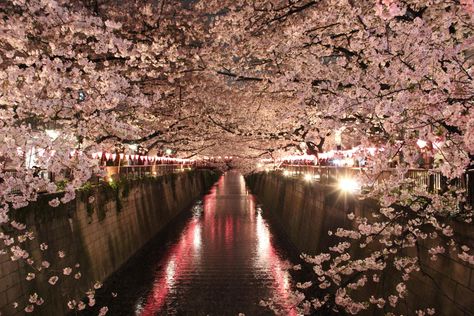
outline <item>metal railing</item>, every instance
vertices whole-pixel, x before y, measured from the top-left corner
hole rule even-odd
[[[427,169],[408,169],[404,176],[407,179],[412,179],[411,183],[413,187],[424,188],[430,192],[444,192],[449,185],[466,190],[469,204],[474,205],[474,169],[468,169],[462,177],[448,181],[440,172]],[[369,176],[368,170],[364,168],[327,166],[301,165],[283,164],[279,166],[287,176],[304,176],[308,175],[310,179],[325,185],[333,185],[338,183],[340,179],[349,178],[354,178],[361,175],[365,176]],[[388,179],[395,171],[395,169],[387,169],[378,174],[370,181],[373,185],[377,185]]]
[[[88,182],[91,183],[96,184],[102,181],[109,181],[111,180],[116,181],[122,178],[131,179],[137,179],[145,177],[155,177],[167,174],[188,171],[196,167],[192,164],[180,163],[182,164],[164,164],[142,165],[112,166],[103,166],[99,168],[103,171],[103,174],[92,176]],[[35,176],[54,182],[59,179],[67,183],[68,181],[72,180],[70,172],[67,172],[60,177],[50,172],[38,169],[38,171]],[[4,181],[9,178],[18,176],[18,172],[15,170],[5,170],[4,173],[3,179],[0,178],[0,181]],[[20,184],[18,187],[15,187],[9,192],[13,194],[21,194]],[[45,192],[47,188],[39,189],[40,193]]]
[[[166,174],[182,172],[193,169],[193,164],[156,164],[152,165],[138,165],[116,166],[105,166],[100,168],[107,174],[103,179],[107,181],[111,180],[117,180],[121,178],[131,179],[135,179],[145,177],[161,176]]]

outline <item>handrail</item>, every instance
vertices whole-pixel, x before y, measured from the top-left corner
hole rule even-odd
[[[291,164],[282,164],[279,168],[288,171],[290,176],[308,175],[313,180],[320,183],[329,185],[337,183],[341,178],[355,176],[356,173],[360,173],[370,168],[362,167],[349,167],[327,166],[311,165]],[[413,180],[413,185],[417,187],[424,188],[430,192],[441,192],[445,191],[448,185],[448,181],[440,172],[432,169],[414,168],[407,170],[405,177]],[[451,180],[449,184],[466,190],[467,194],[468,203],[474,206],[474,169],[467,169],[464,175],[460,178]],[[391,173],[392,175],[397,168],[389,168],[382,171],[374,182],[374,186],[385,180]]]
[[[179,163],[175,164],[162,164],[140,165],[113,166],[105,166],[101,167],[106,173],[104,180],[108,181],[117,180],[121,178],[139,178],[145,176],[159,176],[171,173],[182,172],[186,170],[190,170],[194,167],[193,164]]]
[[[174,164],[133,165],[117,166],[101,166],[100,168],[106,175],[98,174],[91,177],[88,182],[97,184],[102,181],[107,181],[109,182],[116,181],[122,178],[131,179],[136,179],[144,177],[150,177],[161,176],[166,174],[182,172],[195,168],[194,164],[180,163]],[[55,174],[48,172],[45,170],[39,170],[38,176],[54,182],[56,178]],[[4,173],[14,177],[18,170],[11,169],[9,170],[4,170]],[[20,187],[11,189],[11,193],[16,194],[20,194]],[[67,173],[62,179],[69,180]],[[38,191],[43,192],[47,190],[45,188]]]

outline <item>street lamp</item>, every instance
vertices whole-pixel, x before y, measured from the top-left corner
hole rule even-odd
[[[339,180],[338,185],[339,189],[342,191],[344,200],[344,212],[347,213],[349,212],[348,208],[348,204],[347,200],[348,194],[351,194],[360,191],[360,186],[358,182],[355,179],[351,178],[343,178]]]
[[[351,178],[343,178],[339,181],[338,185],[341,190],[346,193],[353,193],[359,190],[360,190],[360,186],[357,181]]]

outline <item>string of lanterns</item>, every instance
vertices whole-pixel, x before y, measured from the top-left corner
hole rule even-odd
[[[117,158],[121,161],[125,160],[139,162],[137,161],[152,163],[169,163],[190,164],[201,161],[202,162],[218,162],[220,161],[229,162],[233,160],[233,156],[226,156],[210,157],[206,156],[193,159],[176,158],[167,156],[154,156],[135,154],[131,154],[103,152],[95,152],[90,155],[94,159],[109,161],[113,161],[117,160]],[[69,153],[69,157],[72,158],[78,156],[82,156],[85,152],[78,150],[71,150]],[[54,156],[54,153],[50,154]]]
[[[192,159],[188,159],[168,157],[152,156],[134,154],[130,154],[118,153],[120,154],[105,152],[96,152],[92,154],[92,159],[103,159],[107,161],[114,161],[118,158],[120,159],[118,160],[139,161],[153,163],[155,162],[160,163],[168,163],[172,162],[176,163],[185,164],[193,163],[195,161]]]
[[[320,152],[317,156],[313,155],[290,155],[282,157],[278,159],[260,159],[257,165],[259,168],[265,165],[274,163],[293,164],[311,164],[326,163],[330,162],[332,165],[339,166],[346,166],[351,167],[356,165],[356,160],[360,159],[359,163],[365,163],[366,157],[372,157],[385,150],[385,148],[365,147],[358,146],[348,150],[332,150],[325,152]],[[443,145],[442,139],[438,138],[437,140],[431,143],[425,140],[420,139],[416,140],[416,146],[421,150],[426,150],[432,148],[439,150]]]

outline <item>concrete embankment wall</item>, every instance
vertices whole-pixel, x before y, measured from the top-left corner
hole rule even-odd
[[[34,309],[33,315],[62,315],[66,313],[66,304],[69,299],[85,297],[84,292],[92,286],[96,280],[103,281],[124,263],[178,214],[191,206],[193,202],[206,192],[219,177],[217,173],[207,170],[198,170],[177,174],[171,174],[156,178],[143,179],[87,188],[79,192],[76,200],[56,208],[49,207],[48,202],[55,196],[49,195],[41,196],[38,201],[21,210],[17,211],[15,216],[35,233],[35,239],[27,242],[25,248],[29,250],[34,261],[33,266],[38,267],[44,259],[51,262],[51,267],[41,272],[36,271],[23,262],[12,262],[8,255],[0,255],[0,307],[1,315],[25,315],[23,310],[30,295],[35,292],[45,299],[45,304]],[[53,275],[59,275],[59,280],[55,286],[48,285],[48,279]],[[63,276],[63,267],[72,267],[73,271],[70,276]],[[24,280],[28,272],[36,272],[36,278],[30,281]],[[40,243],[48,243],[48,248],[45,252],[40,250]],[[79,270],[82,275],[78,282],[73,277]],[[67,255],[63,258],[58,258],[58,253],[61,249]],[[19,306],[16,310],[11,305],[18,301]]]
[[[308,183],[301,179],[284,177],[278,172],[252,174],[246,178],[247,184],[262,204],[263,209],[280,227],[299,251],[311,254],[322,252],[328,252],[328,247],[340,240],[328,235],[329,230],[335,231],[337,227],[350,227],[351,223],[347,218],[347,213],[353,212],[358,216],[364,216],[370,219],[372,211],[377,209],[377,204],[373,201],[367,200],[361,201],[349,196],[344,197],[336,188],[315,183]],[[474,315],[474,268],[457,258],[457,253],[448,251],[444,254],[438,256],[436,261],[430,260],[425,250],[437,245],[424,240],[419,246],[425,249],[419,253],[423,272],[417,273],[407,282],[409,293],[406,300],[401,304],[398,312],[407,315],[413,315],[415,310],[422,306],[435,307],[436,315],[455,316],[461,316]],[[474,224],[449,223],[455,228],[456,238],[463,244],[474,246]],[[386,293],[387,288],[393,289],[393,285],[401,281],[392,279],[390,273],[386,273],[381,283],[372,291],[386,297],[392,293]],[[384,310],[371,310],[361,315],[384,315]],[[363,256],[362,250],[356,250],[352,256]]]

